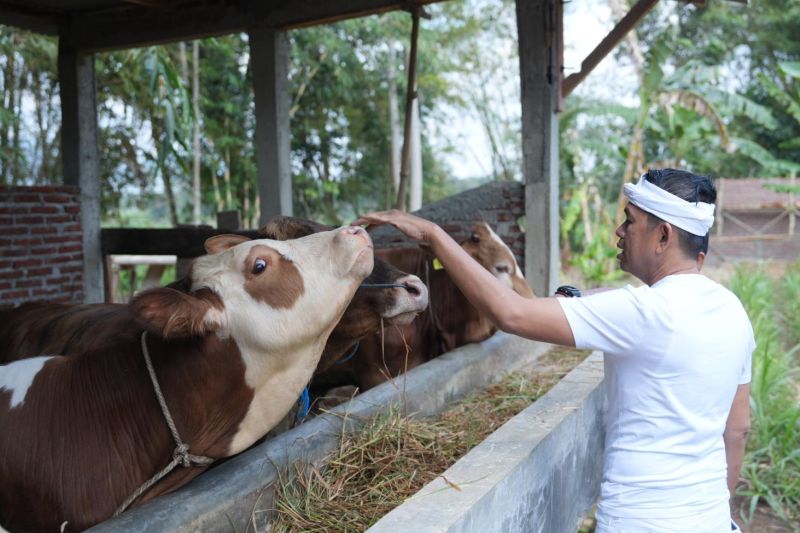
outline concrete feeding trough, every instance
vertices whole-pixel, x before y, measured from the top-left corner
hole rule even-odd
[[[125,530],[135,532],[243,531],[252,526],[262,532],[273,518],[273,494],[276,481],[296,464],[321,464],[337,447],[342,433],[355,431],[364,420],[393,408],[402,407],[416,416],[429,416],[441,412],[453,401],[474,390],[486,387],[508,373],[531,367],[550,346],[500,332],[484,342],[461,347],[410,371],[407,376],[377,387],[332,410],[218,465],[176,492],[165,495],[92,528],[94,532]],[[584,405],[590,397],[596,403],[596,393],[586,395],[587,386],[593,390],[602,377],[585,369],[598,366],[582,363],[578,381],[568,377],[553,390],[566,399],[550,411],[538,411],[527,420],[528,428],[521,431],[540,436],[536,454],[538,463],[563,463],[568,456],[570,463],[554,473],[564,478],[547,490],[557,498],[569,487],[575,486],[587,493],[580,501],[593,501],[599,481],[599,471],[583,473],[592,463],[597,470],[600,458],[590,454],[595,451],[581,449],[587,439],[574,437],[602,430],[602,417],[597,417],[598,404]],[[550,392],[535,404],[551,405]],[[579,470],[582,477],[574,482],[569,477]],[[527,482],[539,486],[549,485],[543,477],[539,483]],[[515,469],[507,469],[514,476],[525,474]],[[595,441],[602,447],[602,435]],[[598,418],[593,425],[589,423],[592,417]],[[559,505],[550,503],[556,512]],[[572,441],[564,435],[571,432]]]
[[[510,420],[458,461],[449,469],[371,527],[368,533],[393,533],[397,531],[412,531],[416,533],[455,532],[505,533],[516,532],[574,533],[599,493],[605,425],[605,395],[600,384],[603,378],[602,354],[595,352],[565,377],[541,398]]]

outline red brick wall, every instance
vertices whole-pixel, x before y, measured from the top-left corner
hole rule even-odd
[[[29,301],[81,302],[83,298],[83,268],[82,237],[80,221],[80,195],[78,187],[62,186],[38,186],[34,187],[0,187],[0,307],[9,307]]]

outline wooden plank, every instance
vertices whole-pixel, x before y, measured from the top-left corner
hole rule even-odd
[[[794,236],[787,234],[760,234],[758,235],[734,235],[712,236],[711,239],[711,243],[747,242],[762,241],[790,241],[794,240]]]
[[[0,24],[14,27],[42,34],[53,35],[57,35],[60,25],[66,23],[66,18],[51,12],[44,12],[17,5],[11,5],[5,2],[0,2]]]
[[[538,296],[552,295],[558,282],[559,268],[559,240],[558,121],[556,113],[560,65],[557,52],[562,35],[558,18],[560,12],[555,4],[559,0],[516,0],[522,110],[522,146],[526,204],[525,263],[526,277]]]
[[[87,13],[75,16],[70,26],[65,29],[65,36],[79,49],[95,51],[103,51],[153,45],[225,35],[244,31],[252,19],[239,6],[216,2],[198,3],[196,7],[183,6],[175,9],[166,8],[156,9],[132,6],[126,10],[105,11],[98,13]]]
[[[120,265],[174,265],[177,260],[177,256],[173,255],[145,255],[139,254],[135,255],[127,254],[118,254],[109,256],[113,264]]]
[[[250,238],[259,238],[256,230],[232,232],[205,227],[193,228],[146,229],[134,228],[106,228],[101,231],[102,254],[107,255],[127,254],[134,255],[174,255],[180,258],[188,258],[200,256],[206,253],[203,247],[205,240],[215,235],[231,233],[244,235]]]
[[[285,30],[327,23],[406,8],[411,2],[394,0],[352,0],[345,2],[332,2],[328,0],[308,0],[303,2],[253,1],[244,1],[240,4],[231,4],[222,0],[211,0],[172,8],[168,6],[158,9],[129,5],[127,9],[107,10],[76,15],[65,34],[77,48],[95,51],[101,51],[150,45],[185,40],[199,39],[245,31],[254,24],[262,24],[277,29]],[[442,0],[417,0],[413,4],[429,4]]]
[[[638,23],[659,0],[639,0],[587,57],[581,62],[581,70],[568,76],[564,81],[562,87],[563,97],[568,96],[589,74],[619,43]]]

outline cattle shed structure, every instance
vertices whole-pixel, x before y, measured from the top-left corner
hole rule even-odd
[[[715,264],[745,260],[768,260],[791,261],[800,257],[800,238],[796,226],[800,203],[797,179],[793,177],[777,178],[717,179],[716,184],[718,192],[716,221],[711,233],[709,261]]]
[[[104,300],[104,256],[112,253],[174,254],[182,258],[202,254],[202,242],[213,230],[201,228],[179,228],[168,230],[101,230],[100,176],[94,55],[99,52],[241,32],[248,33],[254,85],[256,162],[262,223],[274,215],[292,215],[287,32],[295,28],[400,9],[414,9],[435,0],[306,0],[0,0],[0,23],[57,37],[62,122],[61,141],[63,184],[50,190],[0,188],[0,228],[7,229],[0,259],[0,288],[8,278],[10,298],[0,303],[33,299],[56,299],[93,302]],[[477,194],[496,202],[499,209],[483,209],[481,215],[512,234],[511,247],[525,266],[525,274],[537,294],[552,294],[558,278],[558,111],[561,102],[658,0],[640,0],[569,78],[563,79],[561,62],[563,43],[561,2],[557,0],[516,0],[522,117],[523,184],[494,184]],[[603,396],[594,392],[603,377],[596,359],[575,376],[580,390],[562,387],[554,400],[522,416],[534,416],[546,431],[528,437],[524,448],[504,455],[512,483],[501,482],[485,495],[507,500],[506,505],[495,508],[512,516],[541,516],[541,506],[508,506],[508,491],[530,503],[558,499],[565,507],[545,505],[549,517],[580,516],[597,493],[601,439],[592,440],[590,451],[574,435],[602,431]],[[228,512],[194,507],[196,501],[208,501],[249,512],[263,493],[264,469],[263,449],[255,448],[221,465],[219,473],[238,472],[239,487],[227,477],[204,476],[191,488],[198,499],[187,498],[187,491],[174,493],[119,517],[115,522],[146,529],[155,516],[196,524],[202,509],[226,531],[230,525]],[[423,377],[413,401],[448,400],[500,373],[497,359],[507,358],[510,366],[541,354],[541,346],[521,345],[522,340],[499,335],[481,345],[462,348],[478,364],[467,364],[452,353],[413,371]],[[476,193],[457,197],[455,209],[443,203],[428,205],[423,212],[434,220],[451,223],[450,231],[457,234],[467,229],[466,219],[453,221],[453,209],[468,214]],[[283,452],[308,453],[298,442],[312,441],[318,434],[301,435],[301,430],[262,446]],[[524,492],[516,490],[520,472],[526,477],[531,467],[547,466],[545,480]],[[42,276],[42,287],[24,287],[26,276]],[[391,383],[372,394],[399,396]],[[558,523],[557,531],[573,531],[571,523]],[[113,523],[98,526],[100,530],[120,531]],[[61,266],[46,271],[56,254]],[[584,483],[576,499],[576,486],[565,479]],[[447,381],[433,388],[427,378]],[[383,396],[368,408],[387,403]],[[526,235],[521,235],[521,219],[525,219]],[[244,490],[226,496],[219,491]],[[506,344],[515,349],[508,358]],[[424,413],[426,405],[411,407]]]
[[[344,0],[336,2],[325,0],[292,1],[218,0],[3,0],[0,4],[0,23],[58,37],[58,66],[62,112],[61,148],[64,186],[78,187],[80,198],[80,221],[82,240],[82,291],[71,291],[73,301],[98,302],[104,300],[104,254],[135,253],[125,249],[104,249],[101,245],[100,175],[94,54],[101,51],[128,48],[242,32],[249,34],[253,77],[256,120],[255,135],[258,184],[262,223],[275,214],[292,215],[291,193],[287,31],[291,29],[400,9],[413,10],[438,0]],[[561,1],[553,0],[516,0],[521,91],[523,171],[525,190],[525,217],[531,230],[525,240],[526,276],[538,294],[550,294],[558,282],[558,112],[562,97],[570,93],[658,0],[640,0],[583,62],[580,70],[564,80],[561,65],[563,42]],[[0,204],[14,202],[10,193],[0,189]],[[189,230],[177,238],[183,242],[196,233]],[[179,248],[167,253],[186,257]],[[0,303],[6,305],[20,302],[6,299]],[[2,204],[3,215],[13,208]],[[145,250],[136,253],[154,254],[159,252]]]

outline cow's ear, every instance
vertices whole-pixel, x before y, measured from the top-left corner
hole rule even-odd
[[[241,235],[231,234],[224,234],[222,235],[218,235],[210,238],[205,241],[204,246],[208,254],[216,254],[224,251],[237,245],[250,240],[249,238]]]
[[[262,236],[266,238],[278,240],[285,240],[294,239],[320,232],[335,229],[334,227],[295,217],[275,215],[257,232]]]
[[[193,293],[186,293],[169,288],[157,288],[145,291],[134,297],[130,304],[133,316],[146,330],[163,338],[182,338],[194,336],[202,336],[218,330],[221,325],[221,311],[224,307],[221,299],[211,289],[202,289]]]

